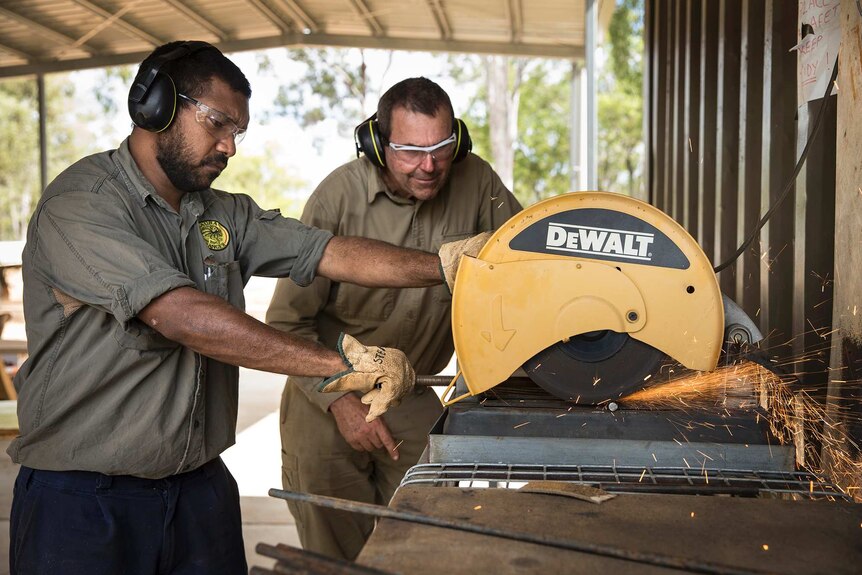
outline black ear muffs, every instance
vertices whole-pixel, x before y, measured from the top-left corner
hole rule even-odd
[[[142,64],[131,86],[128,98],[128,111],[135,125],[151,132],[161,132],[169,127],[175,116],[177,101],[176,89],[173,81],[169,75],[160,71],[166,63],[186,57],[201,50],[214,47],[203,41],[189,41],[183,43],[173,50],[148,62],[146,65]]]
[[[454,118],[454,127],[456,135],[456,147],[453,156],[453,163],[456,163],[464,159],[472,151],[472,142],[466,125],[460,118]]]
[[[354,131],[354,139],[357,157],[362,153],[375,165],[382,168],[386,166],[385,153],[385,142],[379,131],[379,125],[376,113],[356,127]],[[472,144],[466,124],[462,120],[454,118],[454,130],[456,135],[455,150],[453,157],[453,162],[458,162],[464,159],[472,149]]]
[[[364,153],[374,165],[382,168],[386,166],[384,144],[379,132],[379,125],[376,113],[356,127],[354,131],[354,138],[357,157],[360,157],[360,153]]]

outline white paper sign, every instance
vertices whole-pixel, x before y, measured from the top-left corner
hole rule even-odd
[[[840,14],[840,0],[799,0],[799,26],[800,34],[806,34],[794,48],[798,53],[798,94],[800,106],[809,101],[822,98],[826,90],[838,53],[841,37]]]

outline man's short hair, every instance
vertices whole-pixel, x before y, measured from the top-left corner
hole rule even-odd
[[[224,55],[217,47],[211,45],[174,60],[168,61],[161,66],[160,72],[167,74],[173,81],[177,92],[196,98],[202,95],[208,90],[210,81],[214,78],[222,80],[233,90],[242,94],[247,98],[251,98],[251,88],[249,82],[239,67]],[[174,41],[158,47],[141,63],[142,67],[154,59],[170,52],[180,47],[186,41]]]
[[[438,84],[424,77],[417,77],[403,80],[397,83],[387,90],[381,98],[378,104],[377,117],[379,130],[382,137],[388,140],[391,133],[391,124],[392,110],[400,106],[412,112],[419,113],[433,117],[442,106],[454,120],[454,113],[449,96]]]

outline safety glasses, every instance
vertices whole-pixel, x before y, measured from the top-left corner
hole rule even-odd
[[[390,142],[388,145],[393,151],[397,159],[408,165],[418,165],[425,159],[426,155],[430,155],[434,161],[447,161],[452,158],[456,143],[456,134],[453,132],[451,136],[436,144],[427,147],[402,144],[398,144]]]
[[[239,145],[244,138],[247,130],[239,127],[229,116],[222,112],[208,106],[195,99],[178,92],[178,97],[188,101],[196,107],[195,116],[197,123],[206,129],[216,140],[221,140],[229,137],[233,138],[235,145]]]

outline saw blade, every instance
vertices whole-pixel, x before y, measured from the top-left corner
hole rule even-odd
[[[545,349],[523,364],[523,368],[530,379],[545,390],[560,398],[581,404],[596,404],[630,394],[651,384],[650,380],[665,361],[670,361],[664,353],[625,334],[607,330],[602,330],[578,335]]]

